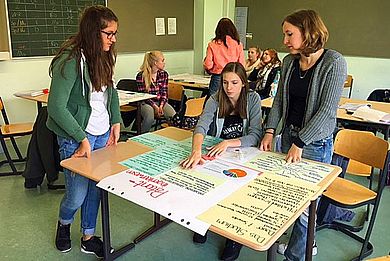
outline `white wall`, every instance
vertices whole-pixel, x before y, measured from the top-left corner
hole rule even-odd
[[[7,113],[11,122],[34,121],[37,113],[36,107],[36,103],[15,97],[13,94],[20,91],[32,89],[41,89],[50,87],[50,78],[48,75],[48,69],[52,57],[46,58],[36,58],[20,59],[5,61],[0,61],[0,94],[5,104]],[[194,58],[193,51],[166,52],[164,53],[166,60],[166,70],[171,74],[175,74],[189,72],[193,72],[193,62]],[[115,73],[115,78],[118,80],[122,78],[135,78],[136,73],[143,60],[144,53],[135,53],[133,54],[122,54],[118,55]],[[0,124],[3,122],[0,119]]]

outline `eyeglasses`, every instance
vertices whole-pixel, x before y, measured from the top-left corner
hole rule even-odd
[[[117,35],[118,31],[112,32],[108,32],[101,30],[101,32],[105,34],[107,37],[107,39],[111,40],[113,36],[117,37]]]

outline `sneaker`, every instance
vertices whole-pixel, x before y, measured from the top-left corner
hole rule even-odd
[[[279,244],[277,248],[277,252],[281,255],[284,255],[285,251],[287,248],[288,244]],[[318,252],[318,248],[316,244],[316,242],[314,242],[312,251],[312,255],[315,256],[316,256]]]
[[[57,249],[62,252],[64,253],[70,251],[71,249],[70,229],[70,224],[66,225],[61,224],[58,220],[57,229],[55,243]]]
[[[193,238],[193,242],[196,243],[202,244],[206,242],[207,240],[207,231],[206,233],[203,237],[201,234],[195,233],[194,232]]]
[[[102,258],[104,257],[103,244],[102,240],[99,238],[101,237],[93,236],[88,240],[84,241],[82,237],[81,240],[81,250],[83,253],[92,254],[96,254],[94,255],[98,258]]]
[[[242,244],[236,242],[229,239],[227,239],[225,245],[225,247],[222,254],[220,258],[220,260],[228,261],[232,261],[237,259],[239,257],[240,251],[242,247]]]

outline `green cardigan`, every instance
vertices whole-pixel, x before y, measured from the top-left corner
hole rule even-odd
[[[61,65],[68,56],[70,52],[64,52],[60,58],[56,62],[53,68],[52,77],[48,102],[48,112],[47,127],[59,136],[76,140],[77,142],[81,142],[86,136],[85,130],[87,126],[91,113],[92,109],[89,102],[91,89],[89,85],[91,81],[88,70],[87,63],[79,63],[76,57],[64,62],[63,75],[61,72]],[[121,118],[119,106],[118,92],[113,88],[107,88],[108,94],[107,108],[109,113],[111,125],[121,122]],[[83,65],[83,79],[77,70]]]

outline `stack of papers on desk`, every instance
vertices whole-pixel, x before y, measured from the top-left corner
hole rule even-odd
[[[353,116],[368,121],[380,123],[389,123],[390,125],[390,114],[389,114],[385,112],[373,109],[367,106],[364,106],[359,108],[351,115]]]
[[[18,97],[25,96],[29,96],[33,97],[41,95],[48,93],[48,89],[42,89],[40,90],[29,90],[15,93],[14,95]]]
[[[367,103],[345,103],[339,106],[340,109],[344,109],[348,112],[355,112],[358,108],[367,106],[370,107],[371,105]]]

